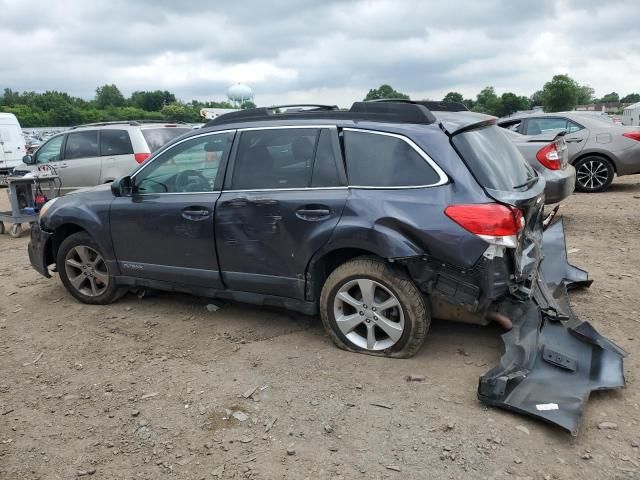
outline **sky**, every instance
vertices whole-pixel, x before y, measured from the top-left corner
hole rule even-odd
[[[448,91],[457,91],[472,99],[484,86],[493,85],[499,94],[506,91],[529,96],[557,73],[567,73],[580,83],[592,86],[597,97],[615,91],[622,95],[640,91],[640,2],[633,0],[414,0],[234,0],[55,0],[0,0],[0,89],[8,87],[20,91],[61,90],[90,100],[99,85],[115,83],[126,96],[137,90],[169,90],[182,100],[223,101],[230,85],[244,82],[254,90],[256,104],[327,103],[345,106],[364,97],[369,90],[386,83],[416,99],[441,99]]]

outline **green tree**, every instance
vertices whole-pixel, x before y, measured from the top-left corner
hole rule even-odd
[[[579,85],[577,92],[577,98],[576,100],[578,105],[583,105],[592,103],[594,99],[594,89],[587,85]]]
[[[545,83],[542,92],[543,107],[545,112],[555,112],[571,110],[576,106],[577,102],[579,85],[572,78],[565,74],[560,74],[553,77],[551,81]]]
[[[130,101],[131,105],[149,112],[156,111],[160,111],[165,105],[176,102],[176,97],[172,92],[156,90],[154,91],[136,91],[131,94]]]
[[[457,92],[453,92],[453,91],[448,93],[444,96],[443,101],[448,102],[463,102],[464,100],[463,95]]]
[[[542,90],[539,90],[535,92],[529,97],[531,107],[540,106],[542,106],[543,102],[543,94]]]
[[[627,103],[633,103],[640,102],[640,93],[632,93],[625,96],[620,99],[620,102]]]
[[[528,110],[530,106],[530,103],[528,98],[524,96],[518,96],[511,92],[505,92],[500,96],[501,103],[501,107],[500,116],[507,116],[518,111],[523,110]]]
[[[382,84],[379,88],[375,89],[371,89],[367,94],[364,99],[366,101],[370,100],[387,99],[409,99],[409,96],[403,93],[397,91],[387,84]]]
[[[470,110],[472,110],[473,109],[475,105],[475,101],[472,99],[465,99],[461,102]]]
[[[195,110],[192,106],[183,104],[178,102],[166,105],[162,108],[161,113],[165,119],[175,121],[193,122],[199,117],[199,112],[195,112]]]
[[[487,86],[478,93],[475,104],[473,108],[473,111],[484,113],[496,116],[500,116],[502,112],[502,103],[500,98],[496,95],[494,87],[490,86]]]
[[[615,92],[610,92],[612,93],[607,94],[600,99],[600,103],[616,103],[620,101],[619,95]]]
[[[241,106],[240,108],[243,109],[250,109],[257,108],[256,104],[254,102],[250,101],[245,101]]]
[[[109,106],[119,107],[125,105],[125,98],[115,84],[111,84],[109,85],[104,85],[96,89],[96,95],[95,99],[96,103],[99,108],[105,108]]]

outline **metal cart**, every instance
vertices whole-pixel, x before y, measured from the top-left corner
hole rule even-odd
[[[7,212],[0,212],[0,234],[5,233],[5,223],[10,224],[9,233],[11,237],[16,238],[20,236],[22,232],[22,223],[32,223],[38,221],[38,213],[34,199],[34,190],[38,187],[45,195],[49,199],[55,198],[58,193],[59,176],[55,175],[42,175],[44,176],[18,177],[7,177],[7,192],[9,199],[11,211]]]

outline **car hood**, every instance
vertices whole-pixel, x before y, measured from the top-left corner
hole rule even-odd
[[[106,184],[102,184],[95,186],[89,187],[85,187],[74,190],[66,194],[66,196],[96,192],[110,191],[111,187],[110,183]]]

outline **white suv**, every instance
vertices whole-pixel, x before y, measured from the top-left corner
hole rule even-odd
[[[187,124],[163,123],[149,123],[134,121],[89,124],[71,128],[51,138],[32,155],[28,155],[23,158],[23,165],[16,167],[14,174],[26,174],[37,171],[45,166],[60,176],[62,192],[110,182],[118,178],[128,175],[154,152],[173,139],[192,130]]]

